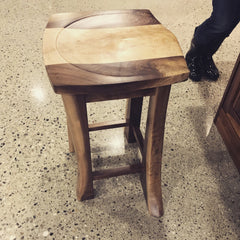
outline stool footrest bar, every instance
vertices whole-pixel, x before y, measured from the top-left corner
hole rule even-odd
[[[140,128],[138,127],[133,126],[133,130],[134,136],[138,144],[140,151],[143,157],[144,142],[144,139],[141,132]]]
[[[91,174],[93,174],[93,180],[98,180],[106,178],[114,177],[123,175],[130,174],[139,173],[143,171],[144,169],[142,165],[142,164],[138,163],[140,164],[135,164],[127,166],[119,167],[120,168],[105,169],[97,171],[95,171]]]
[[[112,121],[110,122],[106,122],[93,124],[89,124],[89,131],[95,131],[114,128],[124,127],[128,126],[128,123],[125,121]]]

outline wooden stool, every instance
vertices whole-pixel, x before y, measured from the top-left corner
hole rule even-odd
[[[62,95],[67,117],[70,151],[76,151],[78,162],[77,196],[79,200],[85,200],[93,197],[93,180],[131,173],[141,172],[145,173],[147,203],[150,214],[154,216],[161,216],[163,212],[161,185],[161,164],[165,119],[171,84],[186,80],[188,76],[188,70],[180,47],[175,36],[160,24],[149,10],[121,10],[117,11],[95,12],[82,14],[76,13],[68,13],[56,14],[51,17],[45,30],[43,46],[44,58],[47,72],[52,85],[55,92]],[[125,133],[129,142],[137,141],[143,156],[142,163],[131,166],[93,172],[90,153],[89,131],[101,130],[115,127],[125,127]],[[96,101],[119,99],[128,98],[126,122],[108,123],[89,125],[87,116],[86,103]],[[140,124],[143,96],[150,96],[145,140],[144,141],[140,130]]]

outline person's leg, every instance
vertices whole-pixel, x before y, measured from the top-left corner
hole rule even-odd
[[[196,27],[193,40],[195,46],[199,47],[205,54],[209,54],[213,55],[221,45],[225,38],[229,36],[232,31],[238,23],[240,19],[240,0],[213,0],[212,5],[213,3],[213,10],[211,16],[204,22],[200,26]]]
[[[203,74],[212,80],[216,80],[219,76],[218,70],[215,65],[213,61],[212,56],[217,50],[220,46],[224,40],[232,31],[238,23],[240,19],[240,0],[213,0],[213,10],[211,16],[199,26],[195,30],[194,36],[192,40],[191,47],[189,51],[186,56],[186,60],[190,71],[190,78],[194,81],[200,81]]]

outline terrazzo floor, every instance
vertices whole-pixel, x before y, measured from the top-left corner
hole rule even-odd
[[[177,36],[184,53],[187,51],[195,27],[208,17],[211,11],[211,0],[180,0],[176,1],[160,0],[137,1],[93,0],[38,0],[0,0],[0,58],[1,62],[0,75],[1,82],[0,101],[0,240],[75,239],[97,239],[176,240],[240,240],[240,177],[213,122],[214,117],[239,52],[240,40],[240,25],[226,40],[214,57],[222,77],[216,82],[203,81],[195,84],[189,80],[173,86],[170,97],[166,123],[163,159],[162,180],[164,208],[164,217],[154,218],[148,215],[147,209],[138,175],[123,176],[94,182],[95,198],[81,203],[76,200],[76,156],[68,152],[67,132],[65,114],[60,96],[54,94],[46,74],[42,58],[42,37],[44,29],[50,15],[59,12],[137,8],[149,8],[159,20]],[[135,144],[127,145],[123,136],[123,129],[90,133],[93,163],[95,169],[105,166],[118,165],[139,160],[139,154]],[[104,120],[124,118],[125,108],[125,100],[88,104],[89,120],[93,122]],[[142,127],[144,131],[148,98],[144,100]]]

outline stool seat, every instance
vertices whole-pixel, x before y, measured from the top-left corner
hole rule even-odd
[[[66,13],[53,15],[50,19],[47,25],[44,36],[44,58],[47,71],[53,87],[56,93],[93,94],[96,92],[103,91],[110,92],[111,88],[126,91],[131,86],[136,90],[144,89],[167,85],[186,79],[188,71],[186,65],[181,49],[175,36],[158,22],[154,17],[149,10],[122,10],[120,11],[111,11],[85,14],[75,13]],[[126,90],[126,83],[132,83],[129,85]]]
[[[161,184],[161,164],[166,112],[171,85],[187,79],[189,72],[181,49],[175,36],[160,23],[149,10],[117,10],[111,11],[84,13],[62,13],[51,16],[44,32],[43,45],[43,53],[45,64],[49,79],[55,92],[62,95],[64,105],[67,117],[69,144],[69,150],[76,153],[78,162],[77,196],[79,200],[89,199],[93,197],[93,180],[139,172],[142,174],[142,182],[150,214],[154,216],[162,216],[163,210]],[[126,137],[129,143],[137,141],[143,158],[141,163],[119,168],[96,171],[92,171],[89,132],[117,127],[124,127]],[[128,98],[125,121],[110,123],[88,124],[86,103],[90,102],[117,99]],[[140,130],[141,115],[143,96],[150,96],[145,136],[145,140]]]

